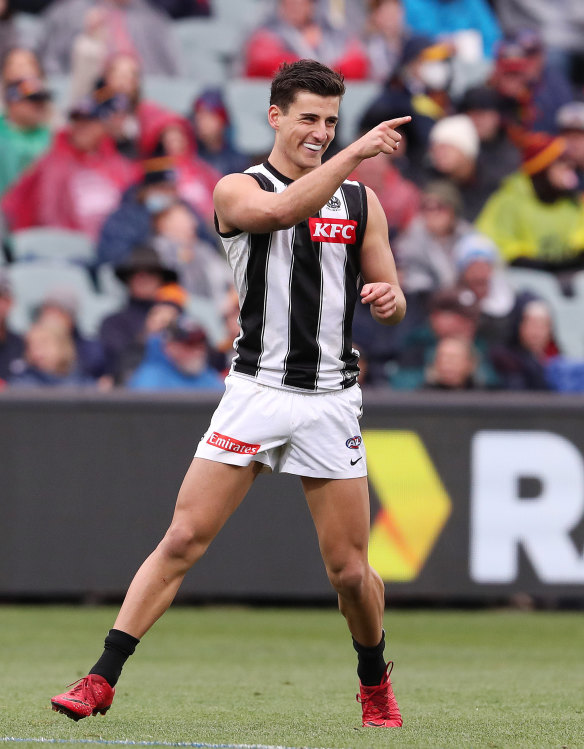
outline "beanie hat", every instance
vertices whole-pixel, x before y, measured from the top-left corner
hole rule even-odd
[[[533,175],[543,171],[564,154],[566,146],[564,139],[560,137],[554,136],[541,132],[527,133],[523,138],[522,149],[522,163],[521,167],[523,172],[528,175]]]
[[[479,150],[479,137],[471,118],[464,114],[459,114],[443,118],[436,123],[430,132],[430,143],[445,144],[454,146],[461,150],[465,155],[473,159],[477,157]]]
[[[498,253],[496,245],[487,237],[481,234],[473,232],[462,237],[456,244],[454,248],[454,257],[457,270],[460,274],[471,264],[476,261],[484,261],[494,266],[498,257]]]

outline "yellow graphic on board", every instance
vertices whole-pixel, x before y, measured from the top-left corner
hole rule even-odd
[[[417,577],[434,545],[451,511],[451,501],[420,438],[414,432],[368,430],[363,432],[367,453],[369,479],[381,504],[381,510],[373,520],[369,550],[369,561],[385,581],[411,581]]]

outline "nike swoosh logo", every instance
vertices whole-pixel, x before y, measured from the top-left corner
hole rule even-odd
[[[362,456],[355,460],[351,460],[350,462],[351,466],[353,466],[362,459]]]

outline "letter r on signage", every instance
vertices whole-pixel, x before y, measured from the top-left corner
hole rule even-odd
[[[541,431],[528,432],[482,431],[475,435],[472,444],[471,539],[470,569],[472,580],[481,583],[512,583],[518,575],[518,550],[522,547],[534,570],[542,582],[558,584],[584,583],[584,559],[569,534],[580,522],[584,514],[584,467],[581,454],[571,442],[559,435]],[[535,498],[522,498],[519,491],[521,479],[536,478],[542,491]]]

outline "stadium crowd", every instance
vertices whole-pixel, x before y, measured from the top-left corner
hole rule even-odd
[[[395,329],[377,325],[362,306],[355,313],[354,344],[361,354],[362,386],[395,389],[584,391],[584,3],[550,3],[546,0],[23,0],[0,0],[0,198],[2,250],[0,254],[0,385],[5,388],[63,387],[221,390],[238,331],[238,307],[230,273],[214,232],[212,193],[218,178],[266,158],[266,153],[241,146],[242,113],[231,108],[225,91],[233,80],[249,87],[250,97],[259,78],[267,101],[270,78],[282,62],[312,57],[343,72],[350,90],[371,93],[351,115],[356,132],[342,131],[330,154],[382,120],[411,113],[398,158],[384,155],[363,162],[353,176],[376,190],[387,216],[390,238],[408,305],[407,320]],[[146,95],[148,81],[194,83],[197,94],[168,101]]]

